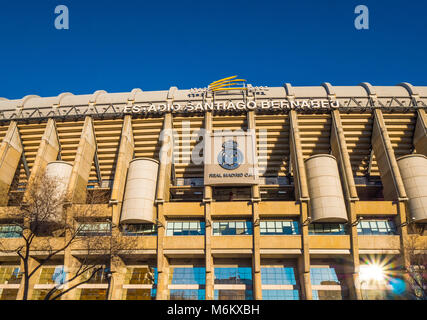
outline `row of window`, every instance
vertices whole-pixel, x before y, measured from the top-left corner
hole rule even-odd
[[[214,299],[242,300],[253,299],[252,279],[252,267],[240,266],[214,267],[214,285],[221,286],[214,289]],[[297,279],[297,269],[293,266],[262,266],[261,273],[262,296],[264,300],[296,300],[300,299],[299,287]],[[206,267],[192,266],[190,267],[170,267],[168,285],[173,287],[169,287],[169,300],[205,300]],[[346,283],[347,274],[339,266],[331,265],[324,265],[320,266],[312,266],[310,270],[311,283],[313,287],[313,300],[335,300],[348,298],[348,289]],[[155,299],[158,275],[156,267],[127,267],[123,285],[147,285],[143,288],[134,288],[124,289],[122,299],[129,300],[146,300]],[[37,284],[62,284],[64,273],[63,266],[48,266],[42,268]],[[19,266],[0,266],[0,284],[13,284],[20,283]],[[86,300],[104,300],[106,296],[106,288],[88,288],[78,290],[77,299]],[[106,278],[109,269],[105,267],[100,269],[87,284],[107,284]],[[0,290],[0,300],[15,299],[18,291],[14,288],[5,288]],[[50,289],[34,289],[32,299],[43,299]],[[384,288],[380,293],[385,294]],[[288,288],[278,287],[284,285]],[[193,288],[188,288],[189,284]]]
[[[298,220],[268,221],[260,221],[260,235],[295,235],[300,234],[300,228]],[[214,236],[227,235],[252,235],[253,231],[253,225],[251,221],[214,221],[212,225]],[[397,230],[393,221],[388,219],[377,219],[373,220],[363,220],[357,226],[358,234],[365,235],[390,235],[397,234]],[[199,221],[174,221],[167,223],[166,236],[197,235],[205,235],[205,222]],[[328,234],[329,235],[340,235],[347,234],[347,229],[345,224],[330,223],[311,223],[309,226],[309,234],[314,235]],[[81,223],[78,232],[79,236],[104,236],[111,235],[111,224],[103,222],[96,222],[92,223]],[[156,235],[157,232],[155,224],[132,224],[123,226],[123,233],[128,236],[147,235]],[[15,238],[21,236],[21,230],[19,226],[8,224],[0,225],[0,238]]]

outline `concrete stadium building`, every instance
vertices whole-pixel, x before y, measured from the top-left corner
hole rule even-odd
[[[30,180],[45,169],[66,178],[72,206],[89,206],[88,197],[97,192],[103,195],[96,205],[102,210],[96,221],[86,222],[89,229],[105,231],[105,242],[111,235],[111,227],[118,226],[122,238],[139,240],[132,254],[124,254],[120,265],[106,260],[105,266],[113,270],[108,299],[343,299],[390,298],[394,288],[386,281],[375,286],[363,279],[363,271],[375,260],[386,268],[411,265],[405,242],[412,237],[426,241],[427,203],[427,88],[404,83],[387,87],[363,83],[357,86],[333,86],[327,83],[314,87],[293,87],[290,83],[279,87],[233,86],[220,80],[207,88],[182,90],[172,87],[168,90],[146,92],[138,88],[126,93],[108,93],[100,90],[86,96],[63,93],[56,97],[27,96],[18,100],[0,99],[0,230],[0,242],[15,241],[10,217],[18,211]],[[40,299],[54,284],[53,275],[61,269],[70,270],[79,260],[77,247],[62,254],[48,265],[43,266],[30,283],[29,298]],[[21,299],[23,281],[17,276],[22,268],[18,255],[0,253],[0,299]],[[63,299],[104,299],[108,285],[104,276],[100,276],[68,293]]]

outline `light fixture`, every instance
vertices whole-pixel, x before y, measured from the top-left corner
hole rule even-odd
[[[352,227],[357,226],[360,222],[360,221],[364,219],[363,217],[358,217],[356,221],[352,223],[351,224]]]
[[[312,221],[311,217],[307,217],[307,218],[302,224],[302,226],[306,226],[312,222]]]
[[[160,226],[164,228],[165,228],[165,227],[162,222],[157,219],[155,219],[156,225],[157,227],[161,227]]]
[[[399,225],[398,226],[398,227],[402,227],[407,226],[415,222],[415,218],[413,216],[409,222],[407,221],[404,222]]]

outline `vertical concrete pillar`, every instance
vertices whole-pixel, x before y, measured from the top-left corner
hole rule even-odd
[[[349,155],[344,134],[344,130],[342,124],[340,114],[338,110],[334,110],[331,112],[332,120],[332,129],[330,141],[332,154],[337,160],[338,166],[342,180],[342,184],[344,188],[344,194],[347,199],[351,199],[358,200],[358,198],[353,174]]]
[[[161,146],[159,154],[160,165],[159,170],[157,190],[157,199],[160,200],[169,201],[170,194],[169,189],[171,177],[172,163],[173,146],[172,123],[172,113],[166,113],[165,116],[162,131],[160,136],[161,142]]]
[[[418,109],[417,114],[417,120],[416,127],[413,139],[413,144],[417,152],[418,153],[427,156],[427,118],[426,111],[423,109]]]
[[[348,152],[342,124],[340,114],[338,110],[334,110],[331,112],[332,120],[331,145],[332,155],[334,155],[337,160],[343,187],[347,211],[349,218],[349,226],[352,256],[352,275],[349,279],[348,284],[351,299],[361,299],[359,287],[359,267],[360,263],[359,252],[357,226],[357,218],[355,210],[355,203],[359,200],[356,189],[350,159]]]
[[[347,200],[347,210],[350,217],[349,221],[351,249],[352,255],[353,271],[351,277],[348,282],[348,285],[350,293],[350,299],[361,300],[362,296],[361,295],[359,279],[360,265],[359,247],[358,242],[357,221],[357,217],[355,208],[356,202],[355,200]]]
[[[91,169],[91,167],[94,157],[96,149],[96,143],[92,117],[87,116],[85,119],[81,136],[76,154],[68,188],[68,198],[71,203],[85,203],[87,194],[87,186]]]
[[[260,222],[258,204],[261,199],[260,194],[259,185],[251,185],[252,211],[253,235],[253,253],[252,257],[253,277],[253,292],[255,300],[262,300],[262,292],[261,269],[260,242]],[[248,130],[256,131],[255,115],[255,111],[248,111],[247,116]],[[254,159],[257,159],[257,155],[255,155]],[[256,134],[253,135],[256,137]]]
[[[290,126],[290,156],[292,164],[294,180],[295,196],[300,205],[300,221],[301,229],[302,251],[302,256],[299,257],[299,276],[303,297],[307,300],[312,300],[312,293],[310,275],[310,262],[309,247],[308,224],[306,222],[308,218],[309,199],[306,174],[302,151],[301,140],[299,131],[297,114],[295,110],[290,110],[289,114]],[[289,98],[292,102],[292,97]]]
[[[9,126],[8,130],[0,146],[0,206],[6,206],[8,202],[9,198],[8,192],[14,177],[17,168],[20,161],[23,150],[23,148],[18,129],[16,121],[12,121]]]
[[[158,228],[157,243],[157,259],[158,279],[156,299],[159,300],[166,300],[168,297],[168,261],[164,254],[164,240],[166,224],[166,220],[164,216],[164,201],[169,199],[169,192],[172,163],[172,137],[171,133],[172,127],[172,117],[171,113],[166,113],[164,118],[162,144],[159,155],[160,159],[160,163],[156,196]]]
[[[307,201],[301,201],[300,204],[301,229],[302,247],[302,255],[298,258],[299,274],[299,278],[301,290],[302,297],[306,300],[312,300],[312,290],[310,274],[310,264],[309,243],[309,239],[308,224],[302,222],[307,221],[308,215],[309,205]]]
[[[399,225],[400,233],[401,249],[403,256],[405,267],[409,267],[409,262],[408,253],[405,247],[408,237],[406,223],[407,197],[403,182],[391,143],[385,124],[382,112],[380,109],[375,109],[374,114],[374,124],[372,136],[372,144],[380,172],[383,185],[384,194],[384,198],[388,200],[398,200],[398,214],[396,223]]]
[[[79,288],[74,288],[73,287],[78,284],[81,280],[81,276],[75,279],[71,280],[77,273],[81,264],[77,258],[71,254],[71,248],[69,247],[64,250],[64,269],[66,273],[66,282],[63,287],[63,292],[71,288],[73,288],[69,291],[62,296],[60,300],[76,300]]]
[[[28,187],[33,182],[37,175],[39,175],[43,173],[48,163],[57,160],[58,154],[60,149],[60,145],[55,123],[55,119],[49,119],[47,124],[39,146],[35,160],[32,168],[31,173],[29,180]]]
[[[113,214],[112,221],[114,225],[119,225],[120,217],[120,213],[123,201],[124,191],[129,164],[133,157],[134,151],[134,141],[132,129],[132,119],[131,115],[126,115],[124,118],[120,141],[119,151],[117,159],[116,167],[114,175],[114,180],[111,194],[111,198],[110,203],[112,207]]]
[[[406,194],[395,156],[389,136],[385,124],[382,112],[380,109],[374,109],[374,122],[371,142],[378,165],[380,171],[383,187],[384,198],[387,200],[391,200],[406,199]]]
[[[110,262],[110,266],[112,274],[110,281],[110,285],[108,296],[108,300],[121,300],[122,298],[123,285],[124,279],[126,272],[126,267],[124,261],[119,257],[114,257]]]
[[[206,277],[205,281],[206,283],[205,294],[206,300],[214,300],[214,266],[212,254],[211,244],[212,236],[212,220],[211,213],[212,205],[211,207],[212,199],[212,187],[204,185],[204,197],[203,201],[204,205],[205,221],[206,230],[205,228],[205,267]],[[212,130],[213,122],[213,116],[212,112],[205,112],[205,134],[210,135]]]

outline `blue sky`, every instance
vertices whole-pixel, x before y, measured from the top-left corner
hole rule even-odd
[[[137,88],[144,90],[167,90],[171,85],[183,89],[207,86],[211,81],[237,74],[253,85],[280,86],[287,82],[295,86],[308,85],[320,85],[323,81],[336,85],[356,85],[364,81],[377,85],[393,85],[406,81],[416,85],[427,85],[427,1],[336,0],[322,1],[297,0],[229,1],[175,1],[97,0],[85,1],[46,0],[42,1],[0,1],[0,97],[15,99],[31,94],[43,96],[55,96],[62,92],[85,94],[101,89],[111,92],[122,92]],[[370,30],[357,30],[354,26],[354,8],[360,4],[368,5]],[[56,30],[54,9],[59,4],[68,5],[70,17],[70,30]]]

